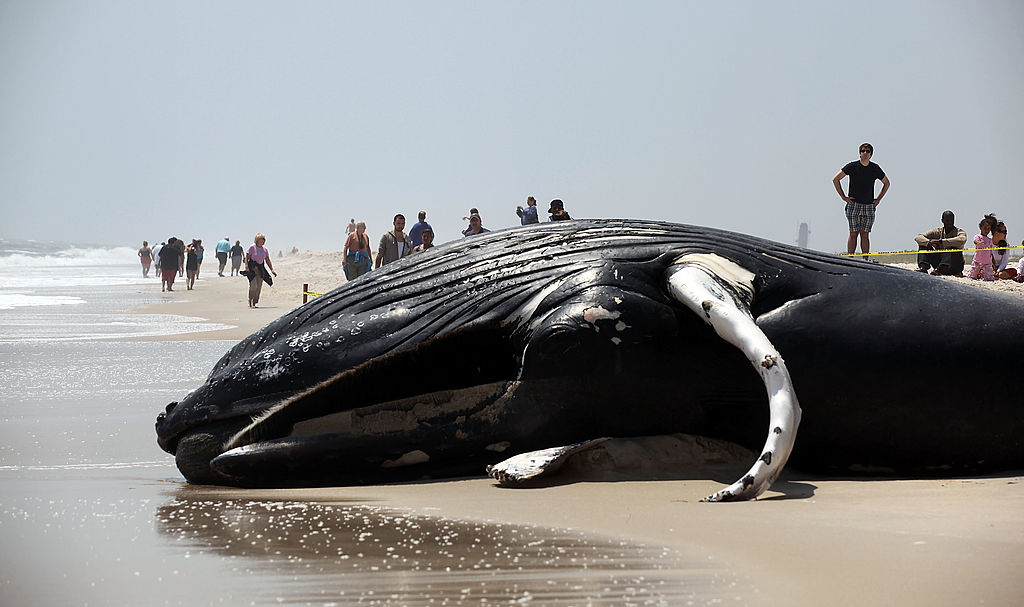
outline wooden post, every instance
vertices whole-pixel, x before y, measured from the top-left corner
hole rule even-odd
[[[303,304],[307,303],[308,296],[307,294],[309,290],[308,285],[308,283],[304,283],[303,286]]]

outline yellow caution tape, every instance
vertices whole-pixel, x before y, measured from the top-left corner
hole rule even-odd
[[[323,296],[324,294],[325,293],[306,292],[301,293],[304,295],[308,295],[316,297]]]
[[[965,249],[922,250],[912,251],[891,251],[883,252],[853,253],[841,254],[838,256],[847,257],[852,257],[870,255],[897,255],[927,253],[925,254],[956,252],[986,251],[1010,249],[1024,249],[1024,246],[1009,246],[1007,247],[977,248]]]

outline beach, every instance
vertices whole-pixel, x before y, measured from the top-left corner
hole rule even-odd
[[[4,342],[5,393],[0,402],[0,604],[68,605],[203,604],[427,605],[431,604],[654,605],[1015,605],[1024,587],[1024,472],[973,478],[912,479],[819,477],[790,470],[755,502],[720,504],[698,502],[745,470],[749,462],[630,476],[584,471],[531,488],[504,488],[483,477],[387,485],[277,490],[252,490],[188,485],[155,442],[153,420],[164,405],[199,385],[220,355],[236,342],[301,303],[303,284],[319,294],[344,282],[338,252],[300,252],[274,261],[278,276],[254,310],[247,307],[245,278],[217,276],[215,260],[207,260],[195,289],[161,293],[158,281],[135,279],[110,287],[88,285],[28,293],[24,297],[79,298],[83,303],[40,308],[9,323],[9,327],[33,326]],[[68,341],[37,339],[48,325],[99,315],[105,334]],[[1024,297],[1024,285],[1004,282],[980,286]]]
[[[1024,477],[1017,475],[929,480],[855,479],[819,478],[789,473],[755,504],[707,504],[698,502],[743,469],[730,472],[697,470],[685,480],[606,481],[583,478],[576,482],[531,489],[505,489],[484,478],[384,486],[256,492],[254,496],[322,503],[366,503],[395,506],[462,520],[565,528],[647,544],[659,544],[690,554],[701,554],[719,573],[735,578],[735,595],[724,592],[718,598],[743,604],[913,604],[1009,604],[1024,588],[1019,573],[1024,560]],[[210,332],[190,335],[190,339],[243,336],[300,303],[303,282],[314,292],[327,291],[344,281],[337,252],[306,252],[277,260],[278,277],[256,311],[245,309],[245,290],[225,279],[207,278],[181,307],[182,312],[224,324],[238,324],[237,333]],[[990,283],[940,277],[936,280],[955,280],[1024,297],[1024,285],[1010,281]],[[215,490],[223,495],[238,495],[237,491]]]

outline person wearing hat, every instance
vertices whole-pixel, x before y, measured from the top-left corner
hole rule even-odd
[[[473,212],[469,217],[469,228],[464,232],[464,236],[467,237],[487,232],[490,231],[482,226],[482,220],[479,214]]]
[[[571,220],[570,215],[565,211],[563,202],[559,199],[555,199],[551,201],[548,211],[550,215],[550,221],[556,221]]]

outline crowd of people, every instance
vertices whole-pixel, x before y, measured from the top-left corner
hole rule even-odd
[[[183,239],[172,237],[150,248],[148,241],[143,241],[142,246],[138,251],[144,278],[148,277],[151,269],[155,264],[156,274],[160,276],[162,292],[174,291],[173,286],[177,277],[185,277],[187,291],[193,289],[201,271],[205,250],[201,239],[193,239],[187,245]],[[230,276],[246,276],[249,280],[249,307],[257,307],[263,283],[272,284],[271,275],[275,276],[269,252],[265,247],[266,237],[262,233],[255,235],[254,242],[246,251],[237,239],[232,246],[228,236],[217,242],[215,252],[218,262],[218,275],[223,278],[229,259],[231,263]],[[244,262],[247,269],[241,269]]]
[[[876,210],[892,184],[880,166],[871,161],[874,150],[870,142],[859,145],[859,159],[845,164],[832,179],[836,191],[844,202],[849,228],[847,254],[855,254],[858,239],[866,260],[870,250],[870,231],[874,223]],[[1024,257],[1015,268],[1007,268],[1010,256],[1006,225],[993,214],[986,214],[979,223],[979,233],[973,238],[974,253],[972,262],[967,274],[968,278],[988,281],[1006,279],[1024,282]],[[954,212],[946,210],[941,216],[942,225],[917,235],[915,239],[920,251],[917,259],[918,271],[932,274],[962,277],[965,264],[963,250],[967,240],[966,232],[954,225]],[[875,181],[881,182],[883,188],[875,195]],[[849,177],[848,189],[845,193],[841,181]]]
[[[353,280],[369,271],[415,253],[424,251],[434,246],[435,231],[427,221],[427,211],[419,211],[417,222],[406,232],[406,217],[402,214],[396,214],[393,219],[393,228],[380,237],[375,257],[370,246],[370,238],[366,233],[366,222],[351,219],[346,228],[346,236],[343,248],[342,263],[346,279]],[[463,237],[470,237],[491,231],[485,227],[479,210],[474,207],[461,219],[469,223],[461,233]],[[525,207],[520,205],[515,208],[523,226],[540,222],[536,199],[532,196],[528,196]],[[551,221],[561,221],[571,219],[561,199],[555,199],[550,202],[548,213]]]
[[[1016,268],[1008,267],[1010,256],[1006,225],[993,214],[987,214],[979,221],[979,233],[973,238],[974,256],[967,275],[970,279],[991,281],[996,280],[1013,280],[1024,283],[1024,256],[1020,260]],[[918,245],[918,271],[930,274],[962,277],[965,266],[965,257],[962,251],[968,239],[965,230],[956,226],[954,213],[947,209],[941,216],[942,225],[917,235],[914,240]]]
[[[156,273],[161,277],[162,291],[173,291],[173,285],[176,277],[186,277],[186,289],[192,289],[199,274],[205,250],[200,239],[194,239],[188,244],[176,237],[170,237],[168,240],[150,248],[148,241],[143,241],[142,246],[138,251],[144,278],[148,277],[150,269],[155,264]]]
[[[414,225],[406,232],[406,217],[401,213],[394,215],[392,228],[380,237],[375,256],[365,222],[351,219],[347,226],[342,256],[342,266],[347,280],[352,280],[370,271],[434,246],[435,231],[427,221],[427,212],[421,210]],[[875,211],[891,184],[881,167],[870,161],[874,147],[864,142],[859,149],[860,160],[848,163],[833,178],[835,189],[845,203],[849,226],[848,253],[853,254],[859,239],[865,259],[869,251],[869,234],[874,221]],[[966,262],[963,252],[967,239],[966,231],[956,226],[954,213],[948,210],[942,213],[940,226],[915,236],[919,251],[917,259],[918,272],[963,277]],[[188,244],[174,236],[151,248],[145,240],[138,252],[144,277],[148,277],[151,266],[154,262],[164,291],[172,291],[175,277],[186,276],[186,288],[191,290],[200,274],[204,251],[202,239],[194,239]],[[973,239],[975,253],[967,274],[969,279],[992,280],[1010,279],[1024,283],[1024,256],[1015,268],[1007,267],[1010,257],[1006,225],[993,214],[986,214],[979,224],[979,232]],[[231,263],[230,276],[246,276],[249,281],[248,304],[257,308],[263,283],[270,284],[276,275],[266,246],[266,236],[260,232],[246,251],[237,239],[232,246],[227,236],[217,243],[215,250],[218,261],[218,276],[223,276],[229,259]],[[516,206],[515,212],[523,226],[540,223],[539,210],[534,196],[528,196],[524,205]],[[472,208],[462,219],[469,223],[461,233],[464,238],[488,232],[478,208]],[[549,221],[571,220],[562,200],[552,199],[548,209]],[[849,195],[843,191],[841,181],[849,176]],[[882,181],[882,188],[876,197],[874,190],[874,181]]]

